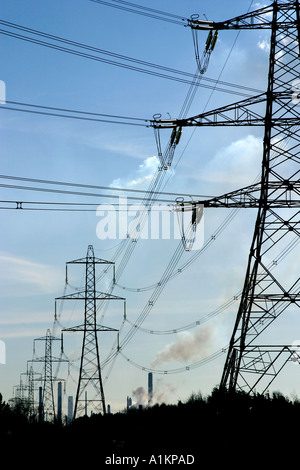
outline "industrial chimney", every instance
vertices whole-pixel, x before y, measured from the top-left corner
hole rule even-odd
[[[68,399],[68,424],[70,424],[72,422],[73,418],[73,396],[69,396]]]
[[[148,373],[148,406],[150,406],[152,401],[153,395],[153,375],[150,371],[150,373]]]
[[[62,421],[62,382],[58,382],[58,386],[57,411],[57,419],[60,424]]]
[[[127,397],[127,410],[131,408],[130,407],[132,406],[132,398],[128,396]]]

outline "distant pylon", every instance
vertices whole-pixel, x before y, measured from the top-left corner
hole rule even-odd
[[[95,257],[93,246],[89,244],[86,257],[69,262],[66,264],[83,264],[86,266],[85,289],[84,291],[63,296],[56,299],[71,300],[84,300],[85,304],[84,317],[84,323],[80,325],[68,328],[64,328],[63,331],[74,332],[83,332],[83,339],[79,375],[73,417],[74,419],[83,414],[87,414],[88,410],[94,413],[106,413],[105,399],[101,374],[101,368],[97,332],[109,331],[114,332],[119,332],[115,329],[97,324],[97,300],[105,301],[112,300],[123,300],[124,304],[124,316],[125,314],[125,298],[114,296],[110,294],[98,292],[96,290],[95,268],[96,264],[110,264],[114,267],[114,263],[100,259]]]
[[[28,364],[27,366],[27,372],[28,394],[28,408],[29,417],[34,419],[35,417],[35,400],[34,393],[36,389],[34,382],[38,380],[41,381],[42,374],[41,373],[37,373],[33,370],[33,366],[28,367]],[[39,376],[39,378],[35,378],[35,374]]]
[[[40,357],[34,357],[30,362],[36,362],[43,363],[43,367],[42,380],[43,384],[42,389],[42,408],[40,416],[43,420],[50,421],[55,420],[56,416],[54,397],[53,385],[54,381],[59,380],[53,376],[53,371],[52,364],[55,362],[59,363],[62,362],[67,362],[67,360],[60,357],[56,357],[52,355],[52,345],[53,341],[61,341],[61,352],[63,352],[62,339],[52,336],[49,328],[44,337],[36,338],[34,341],[34,356],[35,354],[35,341],[44,341],[45,345],[45,355]]]
[[[27,412],[29,407],[28,398],[26,398],[26,391],[28,391],[28,384],[25,384],[23,380],[22,381],[22,376],[26,374],[23,373],[21,374],[20,375],[20,381],[19,385],[14,386],[14,396],[13,400],[14,406],[17,406],[25,412]]]

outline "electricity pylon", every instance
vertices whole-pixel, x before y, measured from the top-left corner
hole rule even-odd
[[[97,258],[94,255],[93,246],[89,244],[86,257],[69,262],[66,264],[84,264],[86,273],[85,280],[85,290],[60,297],[56,299],[69,300],[84,300],[85,304],[84,317],[84,323],[80,325],[68,328],[64,328],[63,331],[74,332],[83,332],[83,338],[80,367],[74,411],[74,419],[83,414],[87,414],[88,404],[91,411],[95,413],[106,413],[105,399],[101,374],[101,368],[97,333],[106,331],[115,332],[119,331],[115,329],[97,324],[97,301],[123,300],[124,304],[124,317],[125,315],[125,298],[119,297],[106,293],[97,292],[96,287],[95,268],[96,264],[110,264],[114,267],[114,263]]]
[[[34,362],[43,363],[42,382],[43,383],[42,390],[42,403],[38,405],[41,406],[40,413],[40,419],[48,421],[55,420],[56,416],[54,396],[53,385],[54,382],[61,379],[56,378],[53,374],[53,369],[52,365],[54,362],[59,363],[64,362],[68,362],[67,360],[62,358],[63,351],[63,347],[62,338],[58,338],[51,335],[50,329],[48,329],[44,337],[36,338],[34,341],[33,351],[34,353],[34,358],[28,362]],[[45,345],[45,352],[44,356],[35,357],[35,341],[43,341]],[[61,341],[61,357],[56,357],[52,355],[52,343],[55,341]]]
[[[36,389],[33,383],[37,380],[41,380],[41,374],[39,373],[34,372],[32,364],[28,370],[28,365],[27,368],[27,372],[28,390],[28,394],[29,412],[29,416],[32,417],[34,416],[34,408],[35,406],[34,393]],[[35,375],[39,375],[39,379],[35,379],[34,377]]]
[[[223,22],[202,21],[191,19],[189,25],[193,30],[267,29],[271,31],[267,89],[265,93],[192,117],[180,120],[155,120],[151,122],[155,129],[191,126],[264,126],[263,150],[260,182],[208,200],[198,202],[206,207],[237,207],[258,209],[245,278],[238,311],[231,338],[220,384],[221,388],[252,392],[259,386],[264,393],[288,361],[295,357],[295,350],[292,345],[270,345],[270,333],[269,328],[283,312],[298,310],[300,306],[299,278],[287,265],[279,272],[276,268],[292,251],[299,241],[300,231],[299,209],[300,205],[300,183],[299,179],[300,145],[299,131],[300,119],[300,76],[299,51],[300,17],[299,0],[281,2],[276,0],[269,6]]]
[[[22,373],[21,375],[20,373],[20,384],[13,387],[14,393],[14,399],[13,397],[12,401],[14,404],[14,406],[18,406],[23,412],[27,411],[29,407],[28,400],[26,396],[26,391],[28,391],[28,385],[24,383],[23,379],[22,381],[22,376],[26,374]]]

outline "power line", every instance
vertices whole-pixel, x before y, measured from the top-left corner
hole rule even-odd
[[[111,188],[110,187],[110,189],[111,189]],[[173,267],[172,268],[173,270]]]
[[[183,244],[179,244],[173,256],[168,265],[164,274],[159,282],[155,286],[154,291],[148,302],[137,319],[134,325],[123,339],[119,351],[130,341],[149,313],[164,287],[164,286],[173,276],[176,272],[175,267],[179,260],[182,254]],[[193,86],[190,87],[189,93],[182,108],[181,113],[182,115],[188,109],[194,96]],[[107,375],[108,376],[114,363],[118,354],[118,350],[114,347],[112,348],[111,354],[107,357],[105,362],[106,364],[111,363],[110,369]],[[198,72],[194,76],[193,85],[200,81],[198,78]],[[124,325],[124,322],[123,322],[120,329],[120,333]],[[209,247],[209,243],[205,245]]]
[[[200,325],[221,313],[229,307],[236,301],[240,299],[242,293],[242,289],[232,297],[217,308],[207,314],[203,315],[197,320],[193,322],[183,326],[167,330],[162,330],[148,329],[137,325],[126,318],[126,321],[133,326],[146,333],[158,335],[167,335],[176,333],[188,330]],[[285,259],[289,253],[295,249],[300,242],[298,235],[295,238],[291,240],[287,246],[279,253],[276,259],[269,263],[268,268],[271,272],[279,265],[281,261]],[[203,250],[201,250],[192,257],[185,266],[178,269],[170,278],[170,280],[176,276],[180,274],[196,260],[203,252]],[[137,291],[147,290],[149,288],[142,288]],[[158,284],[155,284],[149,287],[153,288]],[[212,238],[208,240],[215,240],[215,238]],[[121,286],[118,284],[119,288]],[[134,289],[127,289],[132,290]],[[136,289],[134,291],[138,290]]]
[[[112,7],[129,12],[156,19],[184,26],[186,26],[188,22],[188,19],[184,17],[159,10],[143,6],[120,0],[111,0],[115,3],[110,3],[106,1],[100,0],[90,0],[96,3],[102,4],[106,6]]]
[[[153,70],[149,70],[124,63],[108,59],[94,55],[78,50],[67,48],[60,45],[48,42],[2,29],[0,29],[0,34],[6,35],[15,38],[64,52],[101,62],[136,71],[188,84],[194,83],[194,74],[138,59],[104,50],[78,42],[40,31],[20,25],[2,20],[0,20],[0,24],[10,28],[16,29],[54,41],[62,43],[67,45],[99,54],[105,55],[125,61],[141,65],[145,67],[152,68],[173,74],[169,75],[165,73],[157,72]],[[253,88],[227,82],[219,82],[220,85],[229,87],[234,89],[232,90],[201,83],[196,84],[202,87],[233,94],[244,96],[249,96],[246,92],[256,93],[260,91]],[[204,81],[215,83],[215,80],[210,78],[203,78]]]
[[[235,208],[231,211],[225,219],[217,228],[210,237],[208,237],[202,247],[198,250],[186,261],[171,275],[169,279],[172,280],[180,274],[186,269],[193,263],[211,246],[232,221],[239,211],[240,209]],[[124,286],[117,282],[116,285],[121,289],[133,292],[141,292],[151,290],[157,287],[158,283],[157,282],[149,286],[139,287],[140,288],[135,288]]]
[[[45,192],[72,195],[88,196],[92,197],[119,198],[119,195],[112,194],[110,195],[98,193],[83,192],[58,189],[39,187],[32,186],[14,185],[4,184],[0,184],[0,187],[11,189],[26,190],[30,191]],[[156,199],[156,201],[167,203],[174,203],[174,199]],[[141,201],[141,197],[128,196],[127,195],[128,199]]]
[[[38,211],[53,212],[51,211],[60,212],[95,212],[95,210],[93,209],[81,209],[75,208],[77,209],[65,208],[37,208],[33,207],[25,208],[27,207],[16,208],[0,206],[0,210],[14,210],[19,209],[23,211]],[[23,204],[23,202],[20,203]]]
[[[31,201],[9,200],[0,200],[0,203],[5,204],[15,205],[15,207],[7,206],[0,206],[1,210],[10,209],[28,211],[55,211],[78,212],[95,212],[95,207],[99,207],[99,203],[92,203],[70,202],[60,202]],[[127,206],[123,205],[125,209],[123,209],[121,204],[115,204],[110,204],[110,205],[114,211],[119,210],[119,211],[126,210]],[[106,211],[110,211],[110,208],[106,207]],[[33,207],[24,207],[27,206],[35,206]]]
[[[240,34],[239,30],[234,40],[230,50],[224,63],[217,79],[215,82],[215,87],[212,87],[212,90],[203,110],[203,112],[205,111],[212,97],[216,87],[218,83],[222,83],[220,79],[222,75],[230,57],[232,53],[237,41]],[[194,128],[190,137],[188,141],[179,158],[174,166],[175,170],[182,158],[184,153],[190,142],[196,130],[196,128]],[[253,2],[253,0],[251,0],[247,11],[249,12],[252,6]],[[164,184],[167,184],[168,180],[167,182]]]
[[[198,361],[182,367],[173,369],[155,369],[143,366],[130,359],[127,355],[126,357],[123,352],[119,352],[128,363],[141,370],[149,372],[152,372],[156,374],[161,374],[165,375],[182,373],[202,366],[218,358],[224,354],[228,348],[228,344],[226,346],[210,355]]]
[[[81,115],[82,116],[77,116],[69,114],[63,114],[51,112],[21,108],[4,106],[0,108],[6,110],[25,112],[33,114],[37,114],[41,115],[58,117],[74,119],[79,120],[99,122],[117,124],[137,126],[150,127],[148,125],[135,122],[131,122],[128,120],[142,120],[138,118],[134,118],[124,117],[122,119],[127,119],[127,121],[122,121],[121,117],[111,115],[111,117],[116,119],[102,119],[93,117],[88,117]],[[24,104],[24,106],[48,109],[56,109],[50,107],[34,105],[32,104]],[[84,112],[81,114],[97,114],[95,113],[90,113]],[[72,112],[80,113],[80,111],[67,111]],[[8,103],[12,103],[14,102],[5,101]],[[18,104],[23,105],[22,102]],[[115,120],[119,118],[121,120]],[[145,123],[148,121],[144,120]]]
[[[141,325],[151,309],[150,305],[154,305],[153,297],[157,297],[160,295],[161,283],[160,281],[155,288],[154,292],[151,297],[149,302],[144,308],[137,320],[135,324],[128,333],[123,340],[121,345],[121,349],[119,351],[130,341],[137,330]],[[174,254],[172,259],[167,268],[172,269],[163,281],[166,282],[171,278],[174,273],[171,273],[174,269],[176,262],[177,255],[180,258],[180,254],[178,255],[177,250],[178,252],[179,246]],[[118,354],[118,350],[113,349],[111,353],[106,360],[106,364],[111,362],[111,368]],[[185,109],[185,105],[184,103],[181,113],[184,113]],[[193,93],[190,89],[192,98],[193,100]],[[197,77],[195,73],[195,81]],[[231,212],[236,214],[236,211]],[[124,322],[121,327],[122,330]],[[186,100],[188,102],[188,96]],[[190,105],[187,103],[187,107]],[[235,45],[236,40],[233,44]],[[109,370],[108,374],[111,372]],[[251,7],[252,0],[250,5]]]
[[[77,110],[64,108],[52,107],[40,105],[26,103],[11,101],[6,100],[6,103],[17,105],[25,106],[44,109],[59,111],[78,114],[94,116],[99,117],[106,117],[119,119],[132,120],[147,122],[149,121],[146,119],[134,117],[115,115],[83,111]]]
[[[112,191],[116,191],[137,193],[146,194],[147,190],[128,188],[117,187],[94,185],[88,184],[76,183],[61,181],[49,180],[34,178],[23,177],[7,175],[0,175],[0,179],[4,179],[20,181],[44,184],[57,185],[71,187],[77,187],[89,189],[96,189]],[[171,196],[180,197],[180,196],[200,199],[201,198],[211,198],[214,196],[202,195],[196,195],[191,193],[187,194],[188,193],[163,192],[159,192],[160,195],[167,196]]]

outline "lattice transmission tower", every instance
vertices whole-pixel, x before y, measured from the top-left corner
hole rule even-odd
[[[34,417],[35,403],[35,390],[36,392],[35,381],[38,381],[37,380],[41,381],[41,373],[38,373],[33,370],[33,366],[31,365],[30,365],[29,369],[27,364],[27,371],[28,391],[29,415],[30,417]],[[40,376],[36,379],[35,377],[36,375]]]
[[[103,302],[113,300],[122,300],[124,303],[124,317],[126,307],[125,298],[115,296],[111,294],[96,291],[96,285],[95,266],[105,264],[112,265],[115,273],[114,263],[95,257],[93,246],[89,244],[86,257],[69,262],[66,264],[81,264],[85,265],[85,289],[74,293],[56,298],[63,300],[79,300],[84,301],[85,305],[84,310],[84,323],[80,325],[63,329],[64,332],[83,332],[83,337],[80,366],[73,418],[75,418],[83,414],[87,414],[88,410],[92,412],[106,414],[105,398],[101,374],[101,367],[97,332],[118,332],[118,330],[113,328],[97,324],[97,301]],[[68,276],[66,271],[66,281]]]
[[[53,387],[55,382],[59,380],[53,373],[53,363],[57,363],[68,362],[68,360],[62,357],[63,351],[63,347],[62,338],[58,338],[52,335],[50,329],[48,329],[45,336],[35,339],[33,345],[34,358],[28,362],[43,363],[43,369],[41,381],[42,381],[42,390],[41,403],[39,403],[39,419],[42,421],[52,421],[56,419],[56,412]],[[44,356],[35,357],[36,347],[36,341],[40,341],[44,342]],[[61,353],[59,357],[52,354],[52,346],[54,341],[60,341],[60,349]],[[30,387],[33,387],[32,382]]]
[[[299,242],[300,230],[299,208],[300,204],[300,183],[299,179],[300,145],[299,129],[300,121],[300,71],[299,52],[300,16],[299,1],[279,1],[275,0],[271,5],[223,22],[203,21],[192,19],[188,22],[193,31],[204,30],[208,31],[270,29],[269,69],[266,92],[220,108],[185,119],[177,120],[153,120],[152,124],[155,129],[191,126],[263,126],[264,130],[261,175],[260,182],[214,198],[198,202],[206,207],[247,208],[257,208],[257,214],[244,283],[237,314],[220,383],[221,388],[254,392],[258,387],[264,392],[289,360],[295,359],[295,349],[292,344],[270,344],[271,326],[283,313],[299,311],[300,303],[300,286],[299,269],[289,269],[291,264],[299,266],[299,250],[296,258],[293,250]],[[284,266],[279,270],[276,266],[280,263]]]
[[[17,407],[25,412],[28,411],[29,407],[29,402],[27,397],[28,391],[28,384],[24,383],[22,376],[26,374],[22,373],[20,375],[20,380],[19,384],[14,386],[13,389],[14,394],[13,392],[14,397],[10,400],[11,404],[13,407]]]

